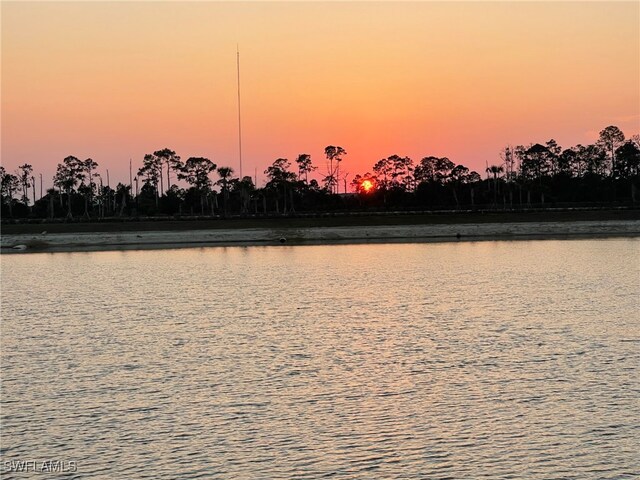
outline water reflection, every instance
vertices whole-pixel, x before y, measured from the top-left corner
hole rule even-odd
[[[172,250],[19,255],[2,257],[2,459],[75,459],[81,478],[196,478],[426,478],[629,478],[639,473],[637,395],[640,390],[637,310],[639,241],[633,240],[205,248]]]

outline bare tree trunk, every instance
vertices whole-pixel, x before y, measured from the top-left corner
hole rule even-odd
[[[334,193],[333,190],[334,189],[333,182],[333,177],[334,173],[333,168],[333,159],[331,159],[330,162],[330,176],[331,180],[330,193]]]

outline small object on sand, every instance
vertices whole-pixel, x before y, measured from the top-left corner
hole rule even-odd
[[[27,248],[27,246],[23,244],[19,244],[12,247],[15,250],[26,250]]]
[[[285,237],[281,237],[279,240],[279,242],[283,244],[284,243],[286,242],[286,238]]]

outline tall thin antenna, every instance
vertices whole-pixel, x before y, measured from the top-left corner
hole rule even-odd
[[[240,90],[240,62],[239,47],[237,44],[237,84],[238,106],[238,131],[239,153],[239,176],[241,180],[243,178],[242,165],[242,151],[241,128],[241,113]]]

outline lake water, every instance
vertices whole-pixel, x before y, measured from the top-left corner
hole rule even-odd
[[[25,461],[77,471],[38,474],[36,478],[387,479],[442,478],[619,479],[640,477],[640,330],[638,297],[640,292],[640,239],[207,248],[175,250],[7,255],[2,257],[2,355],[1,438],[3,479],[33,477],[33,473],[6,472]]]

